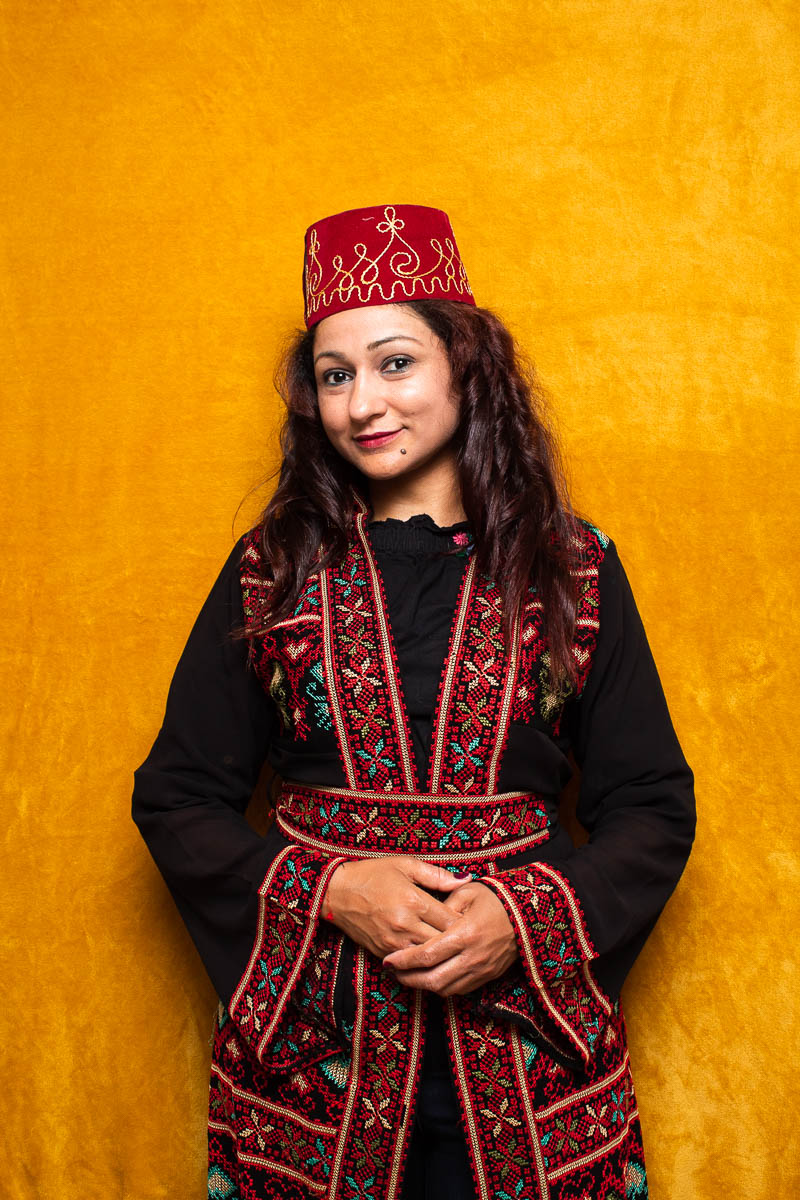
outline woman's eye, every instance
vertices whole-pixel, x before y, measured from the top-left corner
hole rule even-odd
[[[349,377],[348,372],[338,369],[334,369],[323,373],[323,383],[329,386],[338,386],[347,381]]]
[[[413,360],[407,357],[401,356],[396,356],[386,361],[383,369],[390,373],[398,373],[406,370],[411,364]]]

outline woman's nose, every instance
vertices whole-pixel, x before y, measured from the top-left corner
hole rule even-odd
[[[358,373],[354,379],[351,387],[349,401],[349,411],[352,420],[362,422],[375,415],[379,415],[385,411],[387,406],[385,398],[383,382],[364,373]]]

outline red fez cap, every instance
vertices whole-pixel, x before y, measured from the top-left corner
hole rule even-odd
[[[475,304],[448,216],[441,210],[415,205],[373,207],[351,210],[322,219],[307,229],[305,240],[304,292],[306,326],[310,327],[331,314],[353,308],[432,298]]]

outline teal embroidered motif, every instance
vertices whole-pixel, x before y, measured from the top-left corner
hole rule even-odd
[[[314,723],[323,730],[330,730],[332,726],[332,719],[325,686],[322,666],[321,662],[316,662],[311,667],[307,677],[305,690],[313,711]]]
[[[239,1200],[238,1187],[220,1167],[212,1166],[208,1173],[208,1200]]]
[[[351,1059],[343,1054],[336,1054],[320,1061],[320,1067],[326,1079],[339,1089],[343,1091],[347,1085],[350,1069]]]
[[[649,1192],[644,1165],[634,1160],[630,1160],[625,1166],[626,1200],[648,1200]]]
[[[368,777],[371,783],[374,779],[379,767],[395,768],[397,765],[396,761],[389,756],[382,753],[386,746],[386,738],[380,737],[376,743],[374,755],[360,749],[355,752],[358,757],[368,764],[367,769]]]
[[[595,535],[604,550],[607,548],[610,540],[607,535],[603,533],[600,529],[588,522],[584,521],[583,524],[587,528]]]
[[[524,1055],[526,1069],[528,1070],[539,1052],[537,1044],[528,1036],[522,1033],[520,1039]]]
[[[319,580],[319,576],[309,576],[301,597],[293,611],[293,616],[301,615],[307,605],[313,608],[320,608]]]

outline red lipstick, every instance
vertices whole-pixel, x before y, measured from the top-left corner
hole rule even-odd
[[[402,431],[398,429],[391,431],[380,431],[359,435],[354,438],[359,447],[365,450],[375,450],[380,449],[387,445],[397,437]]]

